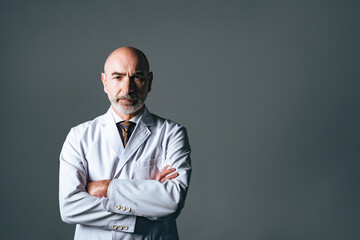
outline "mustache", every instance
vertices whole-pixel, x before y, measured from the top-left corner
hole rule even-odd
[[[117,101],[122,100],[134,100],[132,101],[137,100],[137,98],[129,95],[120,95],[122,96],[118,96],[116,99]]]

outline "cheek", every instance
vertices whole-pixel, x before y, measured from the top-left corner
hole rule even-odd
[[[107,91],[109,96],[116,96],[114,97],[118,96],[121,90],[121,87],[115,84],[111,84],[113,85],[108,85],[107,87]]]
[[[139,89],[137,92],[138,97],[144,97],[146,95],[146,91],[143,90],[145,89]]]
[[[148,91],[148,84],[140,84],[142,85],[138,85],[137,87],[139,95],[145,95]]]

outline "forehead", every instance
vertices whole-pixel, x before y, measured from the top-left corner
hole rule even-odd
[[[141,71],[145,72],[147,71],[145,62],[142,58],[142,57],[132,53],[123,53],[121,54],[115,54],[111,56],[110,56],[105,65],[105,70],[106,72],[111,74],[113,72],[132,72]]]

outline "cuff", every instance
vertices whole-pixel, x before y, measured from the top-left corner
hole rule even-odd
[[[105,205],[105,207],[108,212],[112,212],[117,214],[128,215],[135,215],[134,211],[135,207],[133,204],[125,201],[123,200],[127,198],[121,197],[121,194],[118,194],[116,181],[119,181],[117,180],[112,180],[109,185],[108,188],[107,192],[108,196],[108,200]]]
[[[136,219],[138,217],[134,216],[129,216],[125,219],[111,222],[109,226],[109,229],[111,229],[115,231],[126,232],[130,233],[134,233],[135,229]]]

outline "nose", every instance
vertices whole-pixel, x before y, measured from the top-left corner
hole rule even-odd
[[[122,86],[122,90],[121,90],[123,93],[128,95],[129,94],[133,92],[134,91],[133,80],[128,76],[127,76],[123,79]]]

